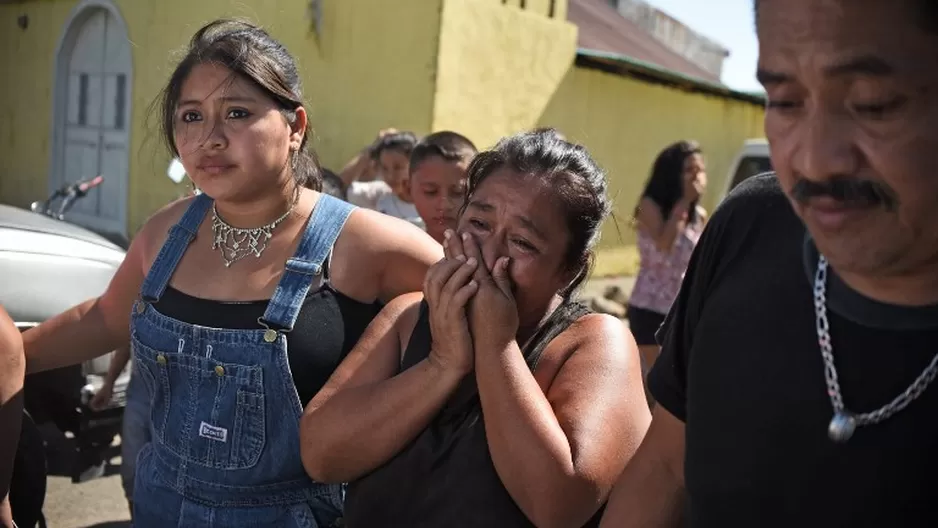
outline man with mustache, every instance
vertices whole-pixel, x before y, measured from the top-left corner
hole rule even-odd
[[[756,0],[756,25],[760,44],[759,77],[768,95],[765,129],[776,174],[754,178],[737,189],[715,213],[700,239],[679,295],[658,335],[663,350],[649,377],[650,389],[658,403],[650,430],[613,491],[603,527],[938,526],[938,389],[933,382],[938,372],[938,71],[938,1],[926,0]]]

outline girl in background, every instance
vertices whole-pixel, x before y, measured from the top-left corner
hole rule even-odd
[[[703,228],[706,212],[697,204],[706,188],[707,180],[702,152],[698,144],[692,141],[680,141],[665,148],[657,157],[639,203],[635,211],[640,267],[627,309],[629,325],[639,347],[645,371],[649,370],[657,358],[659,350],[655,335],[678,293],[691,255]]]

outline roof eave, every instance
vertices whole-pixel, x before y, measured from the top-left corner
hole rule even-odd
[[[649,82],[665,85],[692,92],[704,93],[730,99],[742,101],[761,106],[766,104],[765,94],[745,92],[732,89],[722,84],[670,70],[654,64],[623,55],[580,47],[577,51],[576,65],[587,68],[596,69],[618,75],[633,77]]]

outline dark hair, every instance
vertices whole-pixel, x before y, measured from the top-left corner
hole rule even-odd
[[[560,131],[554,128],[550,127],[540,127],[532,130],[532,132],[536,133],[545,132],[550,132],[560,139],[567,140],[567,136]]]
[[[337,174],[330,170],[324,167],[320,169],[322,183],[321,188],[321,193],[329,194],[335,197],[343,200],[347,200],[347,189],[342,179]]]
[[[523,175],[534,175],[547,181],[565,208],[565,217],[571,238],[564,263],[568,270],[576,270],[576,277],[561,294],[566,298],[571,297],[587,278],[594,259],[593,249],[600,236],[602,223],[612,210],[607,195],[607,183],[604,172],[593,159],[585,147],[565,141],[555,129],[539,129],[503,138],[493,149],[476,154],[468,169],[467,204],[482,182],[495,171],[505,167]]]
[[[660,152],[654,162],[651,174],[642,193],[641,198],[648,197],[659,206],[663,218],[667,219],[674,207],[683,196],[684,187],[683,180],[684,166],[686,159],[693,155],[702,153],[699,145],[694,141],[680,141],[670,145]],[[688,213],[688,224],[693,224],[696,220],[698,199],[691,204]]]
[[[418,141],[416,135],[411,132],[394,132],[377,139],[371,147],[371,155],[374,160],[378,160],[382,152],[386,150],[398,152],[405,156],[410,157],[411,154]]]
[[[938,32],[938,3],[934,0],[915,0],[915,11],[913,15],[920,24],[921,28],[929,32]],[[764,0],[753,0],[753,5],[756,22],[758,22],[758,14],[760,3]],[[758,23],[756,24],[758,33]]]
[[[184,57],[176,67],[158,99],[164,140],[170,150],[175,156],[179,155],[174,138],[174,117],[184,82],[195,66],[206,63],[217,63],[231,70],[234,75],[251,82],[273,100],[289,123],[294,123],[296,118],[295,110],[303,105],[301,83],[295,60],[284,47],[264,30],[248,22],[228,19],[220,19],[209,23],[197,31],[190,41]],[[307,145],[312,130],[308,124],[300,147],[291,161],[294,177],[298,184],[317,190],[321,189],[320,169],[317,156]]]
[[[450,162],[461,162],[469,160],[476,155],[478,151],[474,144],[463,135],[450,131],[441,131],[426,136],[415,146],[410,156],[410,172],[413,173],[419,165],[429,158],[436,156]]]

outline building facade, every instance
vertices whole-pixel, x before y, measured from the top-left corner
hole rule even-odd
[[[303,76],[308,111],[315,133],[312,143],[326,166],[338,169],[382,128],[410,129],[419,134],[445,129],[459,130],[484,148],[506,134],[536,126],[554,126],[589,147],[608,170],[620,226],[606,225],[600,259],[601,273],[619,273],[625,269],[621,255],[635,240],[626,223],[656,152],[668,142],[687,137],[698,139],[709,153],[712,189],[718,188],[733,154],[745,138],[761,135],[761,102],[697,78],[617,56],[600,57],[582,46],[577,24],[568,21],[568,0],[307,0],[303,3],[265,0],[0,0],[0,67],[9,74],[0,85],[0,202],[26,206],[64,183],[102,174],[105,183],[77,205],[71,218],[96,230],[132,236],[153,212],[185,191],[165,176],[171,155],[163,144],[154,104],[189,38],[204,23],[223,16],[245,17],[263,25],[297,57]]]

